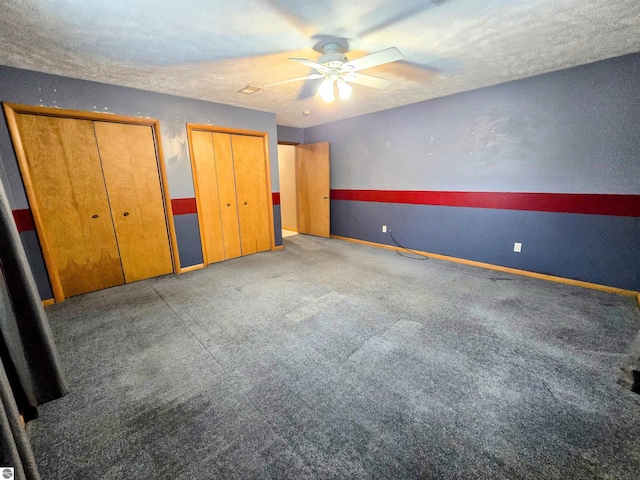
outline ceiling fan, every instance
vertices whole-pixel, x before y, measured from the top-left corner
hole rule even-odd
[[[315,61],[302,58],[289,58],[292,60],[315,69],[318,72],[309,75],[264,85],[262,87],[268,87],[305,80],[316,80],[323,79],[316,92],[327,104],[335,100],[335,90],[337,86],[340,99],[346,99],[350,97],[352,88],[350,84],[355,84],[375,88],[383,88],[392,82],[388,80],[360,73],[359,71],[403,59],[402,53],[396,48],[392,47],[349,61],[343,51],[346,47],[337,41],[330,41],[322,46],[322,55]]]

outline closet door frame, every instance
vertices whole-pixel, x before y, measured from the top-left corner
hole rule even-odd
[[[201,216],[199,215],[201,202],[199,192],[200,188],[194,157],[192,138],[192,132],[197,131],[202,131],[212,133],[220,133],[234,135],[240,135],[256,137],[262,137],[263,142],[265,165],[265,173],[266,183],[264,187],[266,189],[268,202],[268,218],[270,233],[270,251],[276,250],[275,243],[275,236],[273,212],[273,200],[271,184],[271,179],[269,147],[269,137],[267,132],[238,129],[217,126],[187,123],[187,132],[195,195],[198,214],[198,220],[200,232],[200,238],[203,251],[203,258],[206,258],[206,246]],[[206,266],[203,263],[202,267]]]
[[[52,256],[50,247],[44,234],[44,229],[37,201],[38,197],[31,181],[27,159],[16,119],[16,114],[26,114],[126,124],[150,126],[154,136],[159,176],[163,198],[166,218],[169,234],[169,241],[174,273],[180,264],[174,223],[162,146],[159,120],[155,119],[124,116],[104,113],[62,109],[46,107],[32,106],[3,102],[3,107],[7,123],[33,218],[55,300],[57,302],[64,301],[65,296],[55,263]]]

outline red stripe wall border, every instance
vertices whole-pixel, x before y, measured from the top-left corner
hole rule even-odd
[[[373,202],[482,208],[553,212],[636,217],[640,217],[640,195],[594,194],[529,193],[503,192],[475,192],[429,191],[382,190],[347,190],[337,189],[331,191],[331,199]]]
[[[331,191],[331,200],[344,200],[389,203],[481,208],[587,214],[635,217],[640,217],[640,195],[594,194],[525,193],[505,192],[467,192],[433,191],[375,190],[352,190],[336,189]],[[18,209],[12,211],[19,233],[36,230],[30,209]],[[181,215],[198,213],[195,198],[171,199],[173,215]],[[272,197],[274,205],[280,205],[280,192],[273,192]]]
[[[176,199],[171,199],[171,205],[173,214],[176,215],[192,214],[197,213],[197,207],[195,198],[178,198]]]
[[[19,209],[12,211],[13,217],[17,227],[18,232],[21,233],[26,231],[30,231],[35,230],[35,227],[32,215],[30,209]]]
[[[178,215],[191,214],[197,213],[197,206],[195,198],[182,198],[178,199],[172,199],[171,202],[173,213],[174,215]],[[280,205],[280,192],[273,192],[272,197],[273,205]]]
[[[19,233],[35,230],[35,226],[30,209],[18,209],[12,211],[13,216]],[[178,199],[172,199],[171,203],[173,214],[176,215],[192,214],[197,213],[197,207],[195,198],[180,198]],[[275,191],[272,195],[274,205],[280,205],[280,193]]]

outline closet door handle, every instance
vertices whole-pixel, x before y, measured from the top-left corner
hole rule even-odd
[[[245,207],[246,206],[248,202],[246,200],[244,203]]]
[[[326,199],[329,197],[326,195],[325,194],[323,198]]]
[[[129,212],[125,212],[124,211],[123,216],[127,217],[129,214]]]
[[[97,214],[95,214],[91,216],[93,217],[91,218],[95,219],[99,217],[99,215]]]
[[[230,203],[227,203],[227,207],[230,207]]]

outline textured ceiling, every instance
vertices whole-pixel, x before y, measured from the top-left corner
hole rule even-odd
[[[251,108],[276,113],[279,125],[306,127],[604,59],[640,51],[640,0],[355,0],[347,1],[269,0],[106,0],[0,0],[0,64]],[[237,92],[247,84],[260,85],[315,73],[308,68],[286,59],[292,57],[319,58],[313,46],[331,37],[348,39],[350,60],[394,45],[403,53],[406,60],[362,71],[368,74],[394,80],[384,91],[355,85],[351,99],[328,104],[312,97],[300,100],[311,88],[304,81],[262,89],[251,96]]]

